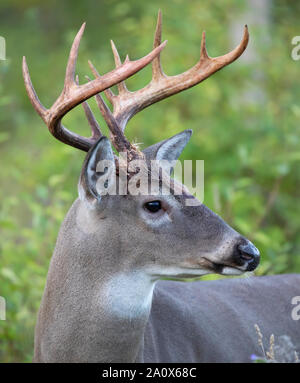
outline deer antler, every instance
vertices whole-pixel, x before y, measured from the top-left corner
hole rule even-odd
[[[166,45],[166,41],[158,46],[150,53],[144,57],[135,61],[131,61],[127,57],[124,63],[112,71],[83,85],[79,85],[75,78],[75,67],[80,41],[84,31],[85,23],[84,23],[77,34],[72,45],[67,65],[63,91],[62,92],[51,108],[47,109],[42,105],[37,96],[33,87],[30,77],[25,57],[23,57],[23,75],[26,89],[32,105],[47,125],[49,130],[58,140],[82,150],[88,151],[93,144],[98,140],[101,135],[100,129],[93,116],[86,102],[84,106],[92,131],[92,136],[88,138],[80,136],[75,133],[68,130],[61,124],[61,120],[65,114],[79,104],[102,91],[124,80],[143,68],[155,58]],[[121,146],[127,149],[131,148],[130,144],[124,136],[120,136]]]
[[[106,89],[104,93],[114,109],[112,113],[98,94],[97,99],[99,108],[111,131],[115,132],[118,130],[124,132],[127,122],[137,113],[147,107],[163,99],[192,87],[201,82],[217,71],[236,60],[244,51],[247,46],[249,38],[248,28],[245,25],[243,38],[238,46],[232,51],[222,56],[213,58],[209,57],[206,48],[205,33],[203,31],[200,54],[200,60],[192,68],[181,74],[173,76],[167,76],[162,69],[159,53],[152,62],[152,80],[147,86],[137,91],[133,92],[128,91],[124,81],[118,83],[118,94],[114,94],[111,89]],[[161,43],[162,25],[162,19],[161,12],[159,11],[153,46],[156,50]],[[112,48],[117,69],[121,67],[121,60],[114,44],[112,41]],[[102,78],[97,71],[91,62],[88,62],[95,78]],[[117,150],[119,146],[114,132],[112,135],[112,141]]]

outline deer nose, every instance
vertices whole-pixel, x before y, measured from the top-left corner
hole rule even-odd
[[[241,260],[243,260],[248,264],[247,267],[246,271],[252,271],[258,266],[260,258],[260,253],[258,249],[249,241],[248,240],[246,244],[239,244],[238,249]]]

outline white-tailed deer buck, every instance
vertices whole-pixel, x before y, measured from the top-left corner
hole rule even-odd
[[[159,281],[164,277],[182,278],[197,277],[210,273],[235,275],[254,270],[259,262],[259,252],[252,243],[233,229],[203,204],[186,204],[187,200],[196,200],[183,185],[170,181],[172,187],[169,196],[163,193],[133,195],[129,193],[110,195],[103,192],[108,183],[117,182],[123,165],[121,157],[114,156],[109,140],[103,136],[86,100],[95,95],[100,110],[111,132],[111,141],[117,152],[126,152],[129,160],[144,159],[149,173],[151,160],[177,160],[191,136],[191,131],[187,130],[141,151],[126,139],[124,132],[128,120],[147,106],[196,85],[238,58],[246,48],[249,36],[246,26],[241,43],[230,53],[214,58],[208,56],[203,33],[199,62],[189,70],[176,76],[166,76],[161,69],[160,52],[166,43],[161,44],[161,17],[159,13],[154,42],[154,50],[142,59],[133,62],[128,59],[122,64],[116,49],[112,43],[116,69],[101,77],[90,62],[95,79],[80,86],[75,76],[75,63],[84,26],[79,31],[71,48],[63,91],[49,111],[41,104],[32,86],[25,59],[23,63],[23,71],[27,92],[33,106],[56,138],[67,144],[88,152],[79,181],[79,198],[74,202],[61,227],[50,268],[36,328],[34,361],[39,362],[240,362],[250,362],[251,354],[261,354],[253,325],[257,323],[264,334],[287,335],[299,341],[300,324],[291,318],[291,298],[300,294],[300,276],[292,275],[201,282]],[[82,137],[66,129],[61,123],[62,116],[82,102],[92,133],[92,138]],[[151,62],[153,75],[149,85],[135,92],[127,91],[124,80]],[[101,160],[111,161],[113,173],[96,169]],[[107,106],[100,94],[103,90],[112,107],[112,112]],[[161,191],[164,186],[161,170],[159,182]],[[114,94],[110,87],[116,84],[119,94]],[[126,167],[126,177],[132,177],[132,173]],[[175,193],[178,187],[184,191],[180,194]]]

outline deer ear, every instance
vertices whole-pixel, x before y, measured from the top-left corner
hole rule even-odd
[[[108,193],[108,189],[113,187],[115,183],[115,178],[116,172],[114,156],[109,140],[105,137],[101,137],[100,139],[89,151],[84,162],[79,180],[78,189],[80,199],[94,204],[101,201],[101,196]]]
[[[153,145],[145,149],[143,152],[147,160],[162,160],[173,161],[178,159],[189,140],[192,134],[192,130],[186,130],[170,138]]]
[[[192,134],[192,130],[186,130],[166,140],[161,142],[158,149],[156,153],[156,160],[162,160],[173,161],[178,159],[189,140]]]
[[[186,130],[170,138],[160,142],[145,149],[143,152],[146,158],[147,162],[154,160],[163,161],[162,165],[164,161],[172,162],[177,160],[181,154],[183,150],[187,144],[192,134],[192,130]]]

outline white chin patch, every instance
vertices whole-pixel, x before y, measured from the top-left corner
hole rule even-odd
[[[229,267],[224,267],[222,271],[222,275],[240,275],[244,272],[240,270],[235,268]]]

